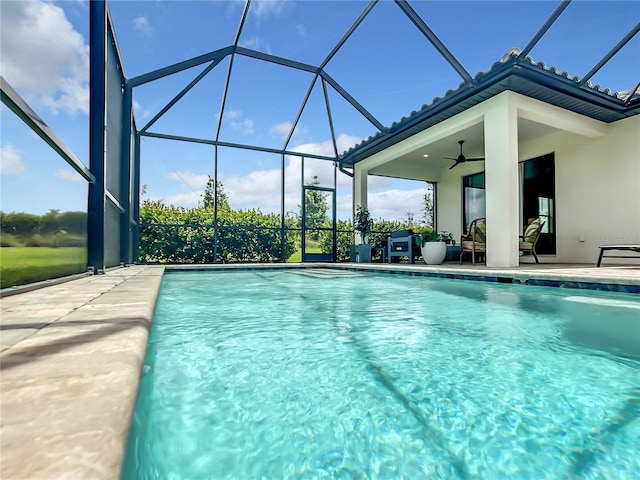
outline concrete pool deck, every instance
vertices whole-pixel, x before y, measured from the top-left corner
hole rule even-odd
[[[0,303],[0,479],[43,479],[62,478],[85,479],[118,479],[137,390],[138,382],[158,292],[165,266],[132,266],[108,271],[105,275],[90,276],[1,298]],[[269,264],[265,265],[240,265],[245,268],[304,268],[315,267],[375,270],[461,278],[472,277],[528,284],[551,282],[558,286],[615,289],[640,292],[640,266],[616,266],[606,267],[555,265],[524,265],[511,269],[493,269],[478,265],[445,264],[440,266],[397,264]],[[205,265],[179,266],[183,269],[205,269]],[[214,265],[216,269],[239,268],[234,265]]]

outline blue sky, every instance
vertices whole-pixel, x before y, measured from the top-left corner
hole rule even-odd
[[[88,164],[88,1],[77,0],[60,2],[0,0],[0,69],[3,75],[87,166]],[[392,1],[382,0],[325,68],[329,74],[384,125],[388,125],[458,86],[462,80]],[[128,78],[233,44],[244,1],[113,1],[109,4]],[[523,48],[556,7],[557,1],[447,1],[410,1],[416,11],[472,75],[490,68],[511,47]],[[220,134],[222,141],[281,148],[313,77],[309,74],[243,57],[235,58]],[[241,46],[318,66],[367,5],[366,1],[253,1],[239,42]],[[3,106],[1,112],[1,210],[43,213],[49,209],[76,210],[86,209],[86,184]],[[640,1],[574,1],[530,54],[533,59],[578,76],[586,74],[640,19]],[[142,181],[147,187],[147,197],[187,206],[197,204],[209,174],[213,175],[213,147],[146,138],[142,144]],[[219,149],[219,174],[234,208],[260,208],[264,211],[280,211],[280,156],[236,149]],[[228,57],[149,130],[213,139],[221,109],[222,92],[229,64]],[[368,201],[374,217],[395,218],[405,216],[408,210],[419,213],[424,183],[372,177]],[[331,155],[333,151],[321,89],[318,82],[288,148],[293,150]],[[201,66],[134,90],[136,122],[140,128],[205,67]],[[640,78],[640,35],[635,38],[591,80],[616,92],[634,87]],[[329,93],[340,152],[376,133],[376,129],[333,90]],[[296,211],[300,200],[300,161],[286,158],[285,193],[287,211]],[[351,204],[350,180],[341,174],[338,179],[338,202],[341,218],[348,217]],[[332,180],[323,161],[307,161],[304,179],[317,174],[324,185]]]

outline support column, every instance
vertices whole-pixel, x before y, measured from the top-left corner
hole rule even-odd
[[[487,238],[487,267],[515,267],[519,265],[519,246],[518,242],[519,226],[518,130],[517,125],[517,110],[510,98],[509,93],[505,92],[492,100],[493,106],[485,115],[484,131],[485,141],[485,183]]]
[[[133,263],[133,255],[131,241],[132,224],[131,205],[132,201],[131,176],[132,170],[131,166],[132,116],[132,88],[125,85],[123,89],[121,154],[120,165],[120,203],[125,211],[121,214],[120,231],[120,262],[127,264]]]
[[[105,134],[106,58],[106,4],[104,0],[89,1],[90,13],[90,127],[89,138],[90,170],[95,178],[95,182],[89,184],[88,203],[88,265],[94,268],[95,273],[104,271],[105,264],[104,251],[105,243],[104,239],[105,233]]]
[[[368,205],[367,201],[368,189],[368,170],[360,169],[357,164],[354,167],[353,190],[353,215],[355,216],[356,206],[367,207]],[[356,234],[356,243],[362,243],[362,239],[357,231]]]

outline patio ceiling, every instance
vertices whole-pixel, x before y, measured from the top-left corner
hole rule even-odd
[[[368,171],[371,175],[392,176],[400,171],[412,172],[427,168],[424,172],[445,170],[452,166],[454,162],[443,157],[456,157],[459,153],[458,140],[464,140],[464,153],[466,157],[484,157],[484,132],[483,123],[478,123],[470,127],[462,128],[451,134],[426,145],[418,147],[411,151],[400,154],[392,160]],[[518,134],[520,143],[537,139],[556,131],[556,128],[526,119],[520,118],[518,122]],[[410,179],[421,180],[436,180],[433,178],[426,178],[422,175]],[[423,156],[428,153],[427,159]]]

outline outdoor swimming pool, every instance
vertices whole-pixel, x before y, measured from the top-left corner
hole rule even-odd
[[[640,302],[636,296],[575,290],[321,269],[168,272],[163,279],[121,478],[363,478],[637,478],[640,465]]]

